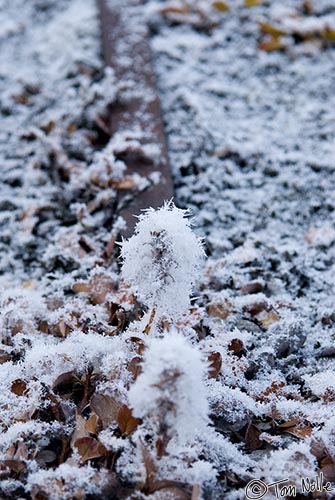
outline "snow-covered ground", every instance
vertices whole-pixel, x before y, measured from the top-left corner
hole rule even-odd
[[[139,9],[148,21],[176,191],[176,205],[192,210],[196,233],[203,238],[207,256],[190,310],[180,316],[187,306],[197,244],[176,214],[175,226],[164,210],[143,236],[124,247],[128,264],[120,281],[115,240],[121,222],[117,219],[118,192],[139,181],[123,177],[124,166],[108,137],[104,115],[108,103],[118,99],[123,87],[103,66],[97,10],[94,0],[0,0],[0,183],[0,284],[1,288],[0,407],[0,489],[2,498],[110,498],[201,499],[246,499],[244,487],[253,477],[268,483],[288,478],[299,488],[302,476],[312,478],[322,471],[326,480],[335,481],[335,306],[334,293],[335,271],[335,92],[335,6],[333,0],[305,1],[151,1]],[[142,274],[146,292],[133,283],[132,291],[151,308],[145,315],[122,279],[140,281]],[[152,246],[155,258],[152,276],[146,260]],[[170,295],[162,292],[165,282],[171,285]],[[271,488],[265,498],[275,498]]]

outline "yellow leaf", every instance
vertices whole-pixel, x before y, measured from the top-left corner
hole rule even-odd
[[[259,43],[258,48],[263,51],[270,52],[278,50],[283,50],[286,46],[281,42],[279,38],[274,36],[269,39]]]
[[[325,37],[326,39],[331,41],[335,41],[335,29],[327,28],[325,31]]]
[[[221,12],[225,12],[229,10],[230,9],[229,5],[225,2],[221,1],[214,1],[212,4],[212,5],[217,11]]]
[[[245,0],[244,5],[245,3],[245,7],[249,7],[247,8],[258,6],[262,4],[262,0]]]
[[[269,23],[263,22],[259,22],[259,26],[262,32],[270,35],[275,38],[277,38],[281,36],[287,35],[287,32]]]

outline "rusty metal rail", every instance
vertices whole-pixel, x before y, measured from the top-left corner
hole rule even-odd
[[[140,0],[97,0],[100,12],[103,48],[106,65],[113,68],[117,81],[126,87],[124,102],[118,102],[111,107],[110,126],[111,135],[130,132],[138,135],[141,146],[153,145],[159,149],[156,162],[145,155],[130,149],[121,157],[127,166],[126,175],[136,173],[146,177],[156,171],[160,171],[160,181],[137,194],[130,201],[126,208],[122,209],[121,214],[127,222],[127,229],[123,234],[128,237],[132,232],[136,221],[132,214],[138,215],[143,208],[160,206],[164,200],[170,199],[173,195],[173,185],[170,168],[159,99],[157,93],[156,80],[152,63],[152,56],[149,41],[148,31],[143,12],[144,2]]]

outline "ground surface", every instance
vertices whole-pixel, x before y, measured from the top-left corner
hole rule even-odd
[[[159,344],[145,349],[149,317],[120,280],[115,239],[122,222],[117,219],[119,193],[145,187],[145,179],[124,177],[123,138],[109,138],[105,118],[107,104],[123,98],[124,86],[103,70],[96,5],[91,1],[0,1],[1,183],[0,217],[1,321],[0,379],[1,383],[0,487],[3,498],[117,498],[198,499],[245,498],[244,487],[254,477],[267,483],[287,478],[300,489],[302,477],[312,477],[322,471],[326,479],[335,482],[335,346],[334,281],[335,277],[334,116],[334,6],[332,0],[270,2],[246,8],[244,1],[218,2],[150,2],[141,12],[149,24],[178,205],[192,210],[196,233],[203,238],[208,257],[196,291],[195,305],[177,324],[180,336],[187,338],[187,347],[172,335],[170,349],[178,361],[176,367]],[[192,393],[180,388],[189,398],[189,411],[181,406],[165,408],[180,419],[175,434],[155,424],[155,413],[142,415],[139,401],[129,391],[135,382],[147,402],[146,379],[139,376],[142,356],[149,376],[159,378],[155,387],[173,393],[175,379],[158,376],[160,364],[169,363],[179,373],[186,369],[191,345],[198,372],[185,379],[186,386],[198,385]],[[204,394],[210,406],[210,427],[189,435],[185,421],[196,428],[198,395],[200,416],[206,407],[200,401]],[[202,392],[198,351],[212,363]],[[165,327],[154,321],[150,337],[160,336]],[[185,348],[185,366],[178,352]],[[321,492],[316,498],[333,498]],[[275,498],[272,489],[265,498]],[[167,404],[163,396],[157,406]]]

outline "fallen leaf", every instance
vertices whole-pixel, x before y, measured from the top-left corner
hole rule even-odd
[[[233,352],[235,354],[239,354],[242,350],[244,346],[243,342],[239,339],[235,338],[237,339],[232,339],[228,346],[228,350]]]
[[[334,482],[335,480],[335,463],[333,458],[328,455],[328,456],[321,460],[321,471],[324,475],[325,480],[327,481]]]
[[[127,190],[134,189],[137,185],[137,183],[134,177],[130,176],[127,176],[125,177],[119,181],[112,181],[111,183],[114,188],[121,190]]]
[[[120,409],[120,404],[116,400],[109,396],[96,393],[92,396],[90,403],[90,407],[93,412],[101,419],[102,423],[104,429],[110,424],[118,420],[118,416]]]
[[[267,52],[271,52],[279,50],[284,50],[285,46],[281,41],[279,37],[273,37],[275,36],[272,37],[259,43],[258,47],[259,49]]]
[[[88,432],[85,427],[86,421],[81,415],[77,415],[76,418],[75,426],[73,434],[71,440],[71,447],[73,448],[75,442],[85,437],[90,437]]]
[[[233,307],[231,303],[226,300],[222,303],[218,303],[216,304],[212,303],[207,306],[207,311],[210,316],[212,316],[225,320],[233,311]]]
[[[57,392],[62,394],[71,392],[73,384],[76,383],[81,383],[80,379],[77,377],[73,371],[68,371],[70,372],[65,372],[58,376],[56,380],[53,385],[53,390]]]
[[[260,319],[260,323],[263,325],[261,326],[267,327],[278,321],[280,318],[280,317],[276,311],[272,310],[268,312],[261,318]]]
[[[222,1],[214,1],[212,4],[213,8],[220,12],[225,12],[230,10],[230,8],[228,4],[226,2]]]
[[[285,383],[283,382],[272,382],[271,386],[268,387],[263,393],[264,396],[267,397],[272,394],[279,393],[281,392],[281,390],[285,385]]]
[[[128,364],[127,369],[132,373],[134,380],[135,380],[142,371],[141,362],[142,364],[142,358],[138,356],[135,356]]]
[[[208,359],[209,364],[210,362],[208,369],[208,374],[209,378],[216,378],[220,372],[221,371],[222,363],[222,357],[220,353],[218,352],[213,352],[209,354]]]
[[[241,295],[257,294],[258,293],[262,292],[264,287],[263,286],[261,283],[257,282],[251,282],[241,287],[239,291]]]
[[[259,314],[259,313],[268,309],[268,305],[266,301],[262,301],[260,302],[256,302],[249,304],[245,305],[243,308],[243,312],[249,314],[251,318],[253,318]]]
[[[17,460],[1,460],[0,463],[0,478],[3,479],[5,475],[2,473],[6,471],[6,470],[11,471],[16,475],[20,474],[25,468],[25,464],[21,461]]]
[[[136,429],[141,420],[137,418],[133,417],[131,409],[129,408],[125,405],[123,405],[120,409],[118,413],[118,417],[117,420],[119,428],[122,434],[124,434],[128,435]]]
[[[149,492],[153,491],[152,486],[155,480],[155,478],[157,474],[158,469],[155,461],[153,457],[150,453],[145,446],[141,440],[140,443],[141,451],[145,468],[146,472],[146,476],[145,487]]]
[[[99,458],[109,453],[108,451],[102,443],[91,437],[84,437],[75,441],[74,446],[77,449],[82,461],[90,460],[95,458]]]
[[[89,418],[85,423],[84,426],[86,431],[91,434],[96,435],[98,434],[98,421],[99,417],[95,414],[92,414]]]
[[[282,423],[278,426],[278,428],[282,428],[284,429],[296,426],[299,424],[299,420],[295,418],[294,418]]]
[[[249,8],[252,7],[258,6],[262,4],[262,0],[245,0],[244,5]]]
[[[335,29],[327,28],[326,29],[324,35],[326,39],[331,41],[335,41]]]
[[[11,385],[11,392],[12,392],[18,396],[23,396],[27,389],[27,385],[26,382],[20,379],[16,379],[18,380],[14,380]]]
[[[260,29],[263,33],[271,35],[272,37],[276,39],[280,37],[280,36],[284,36],[287,35],[287,32],[280,28],[273,25],[269,23],[263,22],[258,22]]]
[[[247,428],[247,430],[245,436],[245,442],[248,448],[253,451],[258,449],[262,447],[263,443],[259,438],[262,432],[254,425],[250,423]]]
[[[303,439],[311,436],[313,432],[313,428],[309,426],[294,426],[296,427],[291,427],[284,430],[284,432],[294,436],[300,439]]]

